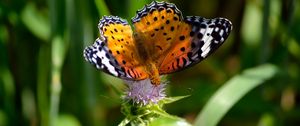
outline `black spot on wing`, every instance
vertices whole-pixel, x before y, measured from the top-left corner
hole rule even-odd
[[[159,11],[160,11],[166,10],[167,13],[174,13],[178,16],[174,16],[174,18],[172,18],[176,21],[177,20],[181,20],[182,17],[180,16],[182,15],[180,10],[173,4],[172,3],[162,2],[154,1],[148,5],[144,6],[142,9],[138,10],[135,17],[133,19],[132,17],[132,22],[135,23],[141,20],[141,18],[142,18],[148,15],[148,14],[152,14],[153,12],[158,10]],[[157,21],[157,18],[154,17],[153,20],[156,21]],[[163,19],[166,17],[162,16],[161,15],[161,19]]]
[[[183,35],[179,37],[179,40],[182,41],[185,39],[185,35],[184,37]]]
[[[181,47],[180,50],[180,51],[184,52],[185,51],[185,47]]]
[[[163,50],[161,46],[157,45],[156,46],[157,48],[162,51]]]

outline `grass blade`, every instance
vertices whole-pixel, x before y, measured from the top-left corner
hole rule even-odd
[[[202,111],[198,116],[196,119],[195,125],[198,126],[214,126],[218,124],[218,123],[230,109],[234,105],[246,94],[253,89],[261,84],[268,79],[272,78],[277,72],[277,67],[273,66],[275,65],[266,64],[257,67],[245,70],[241,75],[238,75],[229,80],[227,83],[216,92],[204,107]]]

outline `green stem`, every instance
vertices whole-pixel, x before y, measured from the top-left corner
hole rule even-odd
[[[41,126],[48,126],[49,112],[48,103],[49,103],[47,95],[48,76],[49,66],[50,65],[48,61],[49,60],[48,58],[50,55],[50,48],[46,45],[42,45],[39,52],[38,63],[37,86],[37,101],[39,110],[41,117]]]
[[[269,31],[269,24],[270,8],[270,0],[264,0],[264,5],[263,16],[262,37],[261,51],[260,60],[259,58],[260,62],[261,63],[265,63],[269,56],[269,50],[270,50],[268,45],[269,45],[270,38]]]
[[[102,15],[100,16],[105,15],[109,15],[110,13],[108,7],[106,5],[104,0],[95,0],[95,2],[99,15]]]
[[[51,81],[51,87],[50,106],[50,117],[49,126],[53,126],[56,125],[56,121],[58,116],[59,111],[59,107],[61,88],[61,71],[62,65],[64,61],[65,57],[65,53],[67,49],[66,43],[63,41],[62,37],[58,36],[56,36],[53,38],[52,45],[52,49],[51,54],[52,62]]]
[[[49,126],[53,126],[57,123],[56,122],[58,116],[59,106],[60,99],[61,85],[61,77],[60,70],[56,69],[54,69],[52,70],[52,74],[51,91],[50,112],[50,117]]]

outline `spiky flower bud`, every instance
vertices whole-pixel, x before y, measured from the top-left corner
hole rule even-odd
[[[136,81],[131,81],[125,80],[126,83],[128,87],[125,93],[124,99],[126,100],[133,101],[133,102],[138,104],[145,105],[152,103],[156,104],[159,101],[166,97],[165,92],[165,88],[166,82],[162,82],[160,85],[156,86],[152,85],[149,78],[144,80]]]

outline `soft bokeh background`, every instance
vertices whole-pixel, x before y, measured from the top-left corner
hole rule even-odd
[[[121,100],[118,90],[125,90],[122,81],[98,71],[84,60],[82,52],[85,46],[92,44],[98,35],[97,24],[102,15],[117,15],[128,20],[135,15],[135,11],[141,8],[152,0],[36,0],[0,0],[0,115],[0,126],[46,126],[53,125],[76,126],[80,125],[87,126],[117,125],[124,117],[120,111]],[[213,93],[225,82],[245,69],[265,63],[270,63],[279,67],[279,74],[253,90],[240,100],[225,116],[218,125],[225,126],[243,125],[247,126],[264,124],[268,126],[279,125],[295,125],[300,124],[300,99],[299,95],[300,73],[300,0],[169,0],[177,5],[184,15],[199,15],[207,18],[224,17],[232,21],[234,28],[225,44],[206,60],[193,67],[168,76],[170,83],[167,87],[168,96],[191,95],[190,97],[166,106],[167,112],[184,118],[192,122]],[[52,124],[55,118],[59,118],[56,124]]]

